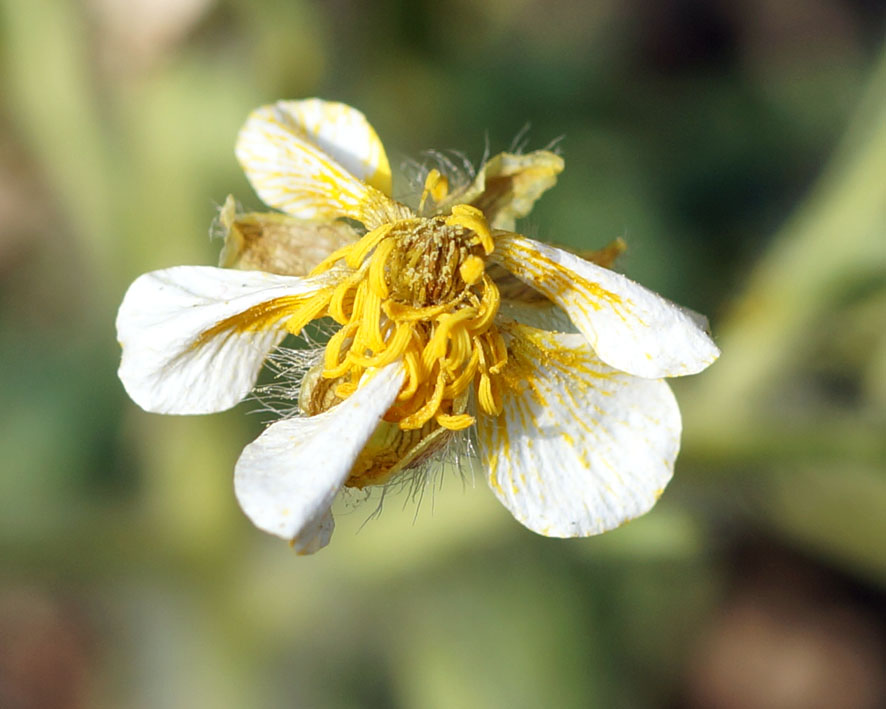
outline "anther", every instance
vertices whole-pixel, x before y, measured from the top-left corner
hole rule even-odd
[[[430,196],[435,203],[439,203],[448,195],[448,179],[435,168],[432,168],[425,179],[424,188],[419,207],[419,214],[423,211],[427,198]]]
[[[474,285],[480,278],[483,274],[485,270],[484,262],[480,257],[472,255],[465,259],[459,267],[459,273],[467,285]]]
[[[494,249],[494,242],[486,218],[481,210],[471,205],[461,204],[453,207],[451,215],[446,219],[445,224],[448,226],[462,226],[474,232],[487,255],[491,253]]]

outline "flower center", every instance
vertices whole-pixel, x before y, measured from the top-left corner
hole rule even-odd
[[[355,391],[364,371],[383,367],[401,358],[407,377],[395,403],[383,418],[405,430],[420,429],[431,421],[446,429],[459,430],[472,425],[474,417],[466,413],[469,387],[474,386],[479,406],[485,413],[496,415],[502,410],[498,375],[508,359],[505,343],[493,323],[499,307],[499,290],[485,271],[485,259],[495,246],[481,210],[460,204],[449,217],[413,218],[386,224],[367,233],[360,241],[338,250],[313,270],[312,275],[328,272],[342,262],[352,270],[339,281],[302,304],[286,323],[289,330],[297,333],[308,321],[328,315],[342,326],[326,346],[322,377],[334,383],[333,394],[342,400]]]
[[[465,291],[468,285],[460,271],[461,266],[471,258],[481,258],[478,272],[474,274],[476,280],[483,271],[482,258],[474,254],[480,249],[479,245],[470,245],[470,233],[463,226],[446,226],[444,217],[419,220],[417,224],[406,224],[391,231],[396,242],[386,263],[386,278],[392,299],[401,304],[419,308],[445,303],[457,298]]]

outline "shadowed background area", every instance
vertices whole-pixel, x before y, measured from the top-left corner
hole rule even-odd
[[[0,0],[0,614],[0,706],[21,709],[52,707],[873,707],[886,705],[886,229],[886,8],[874,0],[593,2],[490,1],[52,0]],[[685,433],[675,479],[653,513],[603,537],[563,541],[538,538],[511,519],[477,476],[473,487],[450,475],[425,492],[420,506],[406,495],[387,497],[383,515],[366,523],[378,500],[342,504],[332,545],[314,558],[296,558],[285,544],[254,529],[235,504],[231,474],[240,449],[263,429],[255,402],[209,417],[163,417],[144,413],[128,400],[116,376],[115,312],[126,287],[140,272],[180,264],[214,264],[221,244],[207,233],[226,194],[260,207],[232,155],[236,132],[252,108],[276,99],[310,96],[344,101],[367,113],[396,168],[432,149],[462,151],[473,163],[520,140],[531,150],[558,140],[567,170],[520,228],[531,236],[579,248],[597,248],[622,235],[629,245],[617,268],[656,291],[710,316],[723,356],[709,371],[673,385],[684,412]],[[400,181],[399,197],[416,190]]]

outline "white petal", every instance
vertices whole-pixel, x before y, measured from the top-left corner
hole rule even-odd
[[[550,301],[531,303],[501,299],[498,317],[515,321],[521,324],[544,330],[549,330],[567,333],[574,333],[579,332],[565,311]]]
[[[478,421],[478,438],[481,458],[488,469],[489,484],[500,501],[528,528],[543,535],[561,537],[587,536],[607,531],[651,509],[671,477],[679,445],[681,422],[677,404],[666,382],[635,377],[609,367],[596,358],[581,335],[548,333],[525,327],[513,327],[508,365],[504,371],[503,414],[497,418],[481,416]]]
[[[281,298],[309,295],[320,287],[326,279],[307,279],[249,271],[230,270],[211,267],[181,266],[144,274],[132,284],[125,295],[117,316],[117,336],[123,351],[118,374],[131,398],[147,411],[172,414],[197,414],[221,411],[236,405],[251,389],[267,355],[287,335],[280,319],[265,317],[259,325],[249,313],[250,309]],[[229,320],[229,326],[218,327]]]
[[[383,145],[376,132],[362,112],[343,103],[326,101],[315,98],[305,100],[278,102],[276,106],[284,108],[309,139],[356,177],[388,195],[391,195],[391,170]]]
[[[311,525],[305,527],[297,537],[290,542],[292,547],[299,555],[307,555],[315,553],[329,544],[335,527],[335,522],[331,509],[328,509],[325,515],[321,516],[318,521]]]
[[[698,320],[697,314],[687,311],[621,275],[562,250],[518,235],[498,234],[493,257],[515,275],[544,294],[565,310],[602,360],[614,368],[642,377],[655,378],[693,374],[704,369],[719,356],[719,351]]]
[[[390,192],[390,170],[386,156],[375,132],[360,112],[345,105],[312,99],[304,101],[283,101],[261,107],[250,114],[238,137],[236,154],[253,187],[265,203],[296,217],[312,220],[329,220],[346,216],[362,221],[369,226],[379,212],[396,218],[403,208],[385,195]]]
[[[235,492],[242,509],[258,528],[294,542],[295,547],[308,551],[323,540],[321,527],[336,494],[345,482],[357,457],[384,414],[394,402],[404,379],[403,365],[398,361],[379,370],[353,394],[335,407],[316,416],[283,420],[273,424],[243,451],[235,470]]]

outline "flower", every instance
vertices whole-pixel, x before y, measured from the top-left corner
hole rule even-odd
[[[390,163],[375,132],[361,113],[343,104],[313,99],[279,102],[253,111],[239,134],[236,154],[258,196],[282,213],[238,215],[230,200],[220,217],[227,236],[221,267],[180,266],[144,274],[128,288],[117,317],[118,338],[123,349],[119,375],[132,400],[148,411],[172,414],[208,413],[231,408],[251,392],[264,361],[288,334],[299,335],[308,323],[327,317],[338,327],[302,381],[297,414],[275,422],[245,448],[235,467],[235,493],[244,511],[259,528],[289,540],[298,552],[310,553],[328,544],[333,528],[331,504],[341,488],[383,484],[438,452],[448,439],[474,428],[479,456],[493,492],[521,523],[544,536],[587,536],[608,530],[651,509],[672,475],[681,429],[679,410],[664,378],[697,373],[719,356],[702,316],[677,306],[606,267],[612,254],[598,253],[589,260],[513,232],[516,219],[526,215],[563,168],[562,158],[548,151],[494,156],[467,184],[453,186],[436,168],[427,174],[417,211],[391,198]]]

